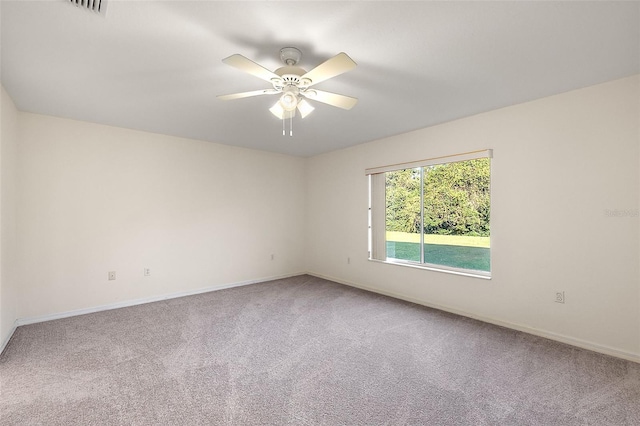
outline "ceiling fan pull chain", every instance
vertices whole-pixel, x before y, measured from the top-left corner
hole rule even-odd
[[[285,118],[283,115],[282,122],[282,133],[284,137],[286,133],[285,132]]]
[[[293,134],[292,127],[293,119],[293,115],[291,115],[290,120],[290,136],[294,135]]]

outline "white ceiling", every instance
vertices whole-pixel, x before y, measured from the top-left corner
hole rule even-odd
[[[1,1],[1,81],[19,110],[301,156],[309,156],[618,78],[640,73],[640,2],[395,2],[329,2],[109,1],[105,18],[75,7],[66,0],[34,1]],[[268,83],[223,64],[220,60],[237,52],[272,70],[280,66],[279,49],[286,46],[297,46],[304,54],[299,65],[308,70],[343,50],[359,64],[356,69],[320,84],[316,88],[360,98],[358,103],[350,112],[315,102],[316,109],[308,118],[293,120],[294,137],[282,136],[282,122],[267,111],[277,98],[272,95],[228,101],[216,100],[216,95],[268,88]]]

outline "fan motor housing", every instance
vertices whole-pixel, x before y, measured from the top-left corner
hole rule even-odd
[[[303,79],[299,78],[307,72],[305,70],[299,67],[291,66],[286,66],[278,69],[273,72],[281,77],[279,80],[273,79],[272,83],[276,89],[280,90],[284,87],[289,86],[304,87],[310,83],[304,84]]]
[[[284,66],[274,71],[274,73],[282,77],[286,75],[293,75],[299,77],[307,73],[306,72],[305,70],[299,67],[293,66]]]

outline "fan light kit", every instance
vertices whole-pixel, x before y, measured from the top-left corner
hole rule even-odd
[[[285,120],[290,118],[290,136],[292,136],[292,122],[297,110],[303,119],[315,109],[307,100],[316,101],[348,110],[352,108],[357,102],[357,98],[309,88],[314,85],[344,73],[356,67],[356,63],[345,53],[340,53],[324,62],[308,72],[297,66],[302,56],[301,51],[293,47],[286,47],[280,50],[280,57],[284,65],[273,72],[239,54],[235,54],[222,60],[222,62],[271,83],[272,88],[226,95],[217,96],[222,100],[230,100],[263,95],[280,95],[279,100],[268,110],[275,116],[283,121],[283,135],[285,135]]]

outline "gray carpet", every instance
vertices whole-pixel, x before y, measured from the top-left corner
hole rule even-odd
[[[640,365],[561,344],[526,334],[366,292],[309,276],[292,278],[20,327],[0,358],[0,424],[5,425],[509,425],[640,425]]]

